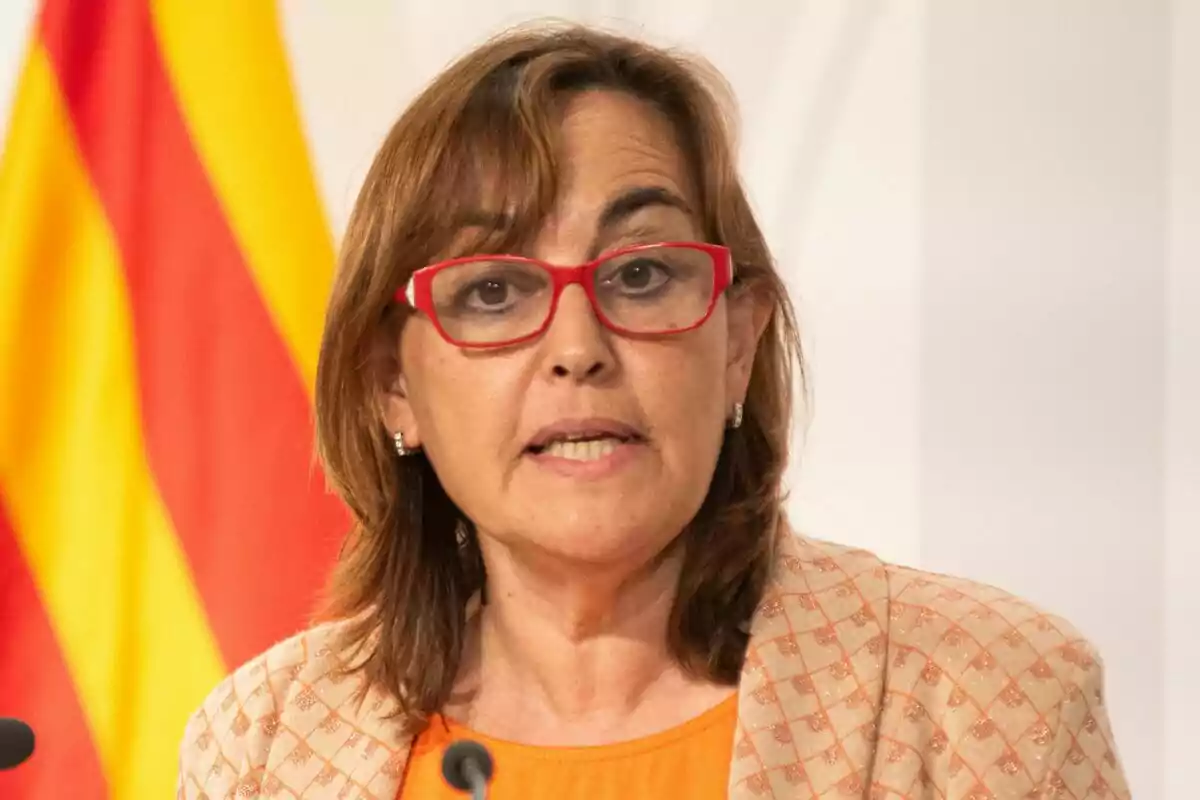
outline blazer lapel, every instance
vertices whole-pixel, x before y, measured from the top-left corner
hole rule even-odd
[[[264,768],[269,778],[262,788],[264,795],[272,796],[286,789],[298,797],[335,797],[351,800],[392,800],[398,794],[412,740],[403,733],[402,719],[393,718],[397,705],[386,692],[374,687],[363,693],[363,677],[343,674],[327,648],[324,655],[315,656],[312,663],[320,666],[313,674],[294,681],[279,711],[278,729]]]
[[[752,623],[750,642],[739,688],[739,714],[727,796],[734,800],[780,800],[860,795],[868,781],[877,738],[877,720],[881,709],[887,641],[887,578],[878,559],[863,551],[820,546],[799,538],[784,526],[778,542],[774,573]]]

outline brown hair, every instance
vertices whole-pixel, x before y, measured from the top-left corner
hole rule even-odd
[[[792,308],[736,173],[729,95],[724,83],[698,61],[637,41],[579,26],[543,26],[506,33],[473,51],[443,71],[397,120],[374,160],[348,224],[323,336],[315,391],[319,451],[328,476],[356,517],[332,583],[328,614],[353,620],[346,633],[354,668],[398,697],[402,713],[418,724],[445,704],[456,677],[466,634],[468,599],[484,589],[485,574],[473,525],[448,498],[424,454],[398,459],[382,420],[382,390],[399,375],[396,344],[409,309],[392,301],[396,288],[450,245],[450,219],[482,198],[513,215],[514,225],[484,234],[473,246],[495,253],[527,243],[553,208],[560,174],[556,141],[563,103],[575,92],[597,88],[627,92],[657,108],[672,121],[697,186],[701,227],[709,241],[730,246],[737,267],[733,292],[752,292],[771,306],[771,317],[754,360],[742,427],[727,433],[708,495],[682,537],[684,564],[671,622],[669,649],[692,674],[735,685],[746,653],[748,621],[761,597],[771,562],[791,420],[794,368],[805,374]]]

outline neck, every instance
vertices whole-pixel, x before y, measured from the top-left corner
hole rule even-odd
[[[509,695],[540,707],[540,715],[563,721],[630,717],[657,688],[675,689],[685,679],[667,650],[668,625],[675,597],[681,558],[672,548],[668,554],[636,567],[600,567],[584,564],[566,564],[550,557],[519,554],[494,544],[484,550],[488,579],[488,602],[479,613],[475,647],[476,689],[480,695]]]

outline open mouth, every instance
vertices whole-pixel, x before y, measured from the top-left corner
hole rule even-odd
[[[552,438],[544,443],[530,445],[526,451],[532,454],[575,461],[596,461],[612,454],[624,445],[640,443],[644,441],[639,435],[616,435],[604,433],[565,436]]]

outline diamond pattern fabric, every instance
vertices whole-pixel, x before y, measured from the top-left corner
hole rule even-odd
[[[737,732],[731,746],[731,800],[1049,800],[1127,800],[1131,796],[1119,765],[1103,697],[1102,665],[1093,647],[1066,622],[1000,590],[974,582],[888,565],[867,552],[796,536],[785,530],[779,539],[774,576],[753,621],[750,644],[739,688]],[[188,723],[181,750],[178,799],[196,800],[255,797],[392,800],[399,790],[410,745],[389,696],[341,673],[332,646],[340,630],[335,621],[282,642],[240,668],[217,687]]]

